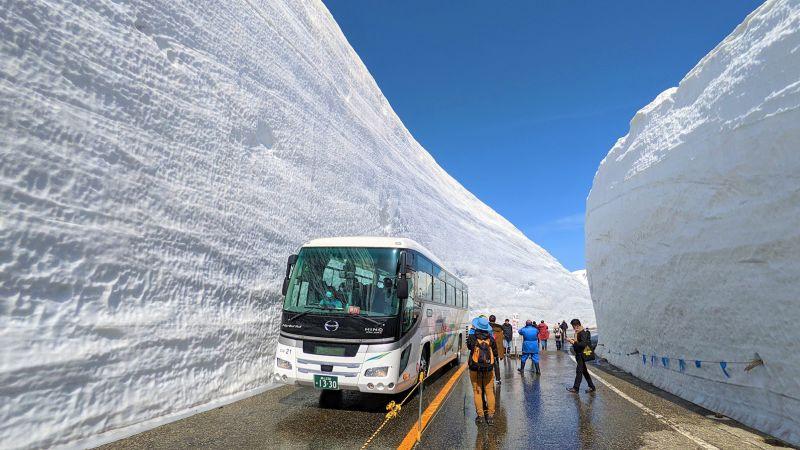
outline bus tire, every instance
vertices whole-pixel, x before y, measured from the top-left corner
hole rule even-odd
[[[460,333],[458,339],[457,355],[455,361],[455,366],[457,367],[461,365],[462,359],[463,341],[463,337]]]
[[[427,378],[429,373],[430,351],[430,346],[426,343],[423,347],[420,358],[419,365],[419,373],[423,374],[423,379]]]

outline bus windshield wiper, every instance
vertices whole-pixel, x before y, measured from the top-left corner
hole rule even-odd
[[[290,322],[307,314],[311,312],[312,312],[311,309],[304,311],[297,314],[287,319],[287,322]],[[305,307],[307,308],[312,308],[321,310],[325,310],[327,308],[319,308],[308,306]]]
[[[288,321],[286,322],[290,322],[303,316],[312,311],[308,310],[307,310],[294,315],[286,320]]]
[[[382,326],[384,324],[368,317],[360,315],[350,315],[353,317],[357,317],[361,319],[365,320],[374,324],[378,326]]]

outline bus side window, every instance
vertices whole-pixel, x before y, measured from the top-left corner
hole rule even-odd
[[[414,299],[408,297],[405,302],[402,314],[402,334],[405,335],[413,326],[417,319],[419,315],[419,309],[415,307]]]
[[[416,273],[417,277],[417,286],[416,297],[421,300],[425,300],[430,301],[432,297],[432,285],[433,281],[431,275],[427,273],[419,271]]]
[[[432,275],[433,270],[432,263],[426,258],[420,255],[417,255],[415,260],[416,264],[417,286],[417,299],[429,301],[433,298],[433,279]]]
[[[445,302],[445,283],[438,278],[434,278],[434,302],[442,304],[446,303]]]
[[[440,268],[434,264],[433,269],[434,292],[433,301],[437,303],[444,304],[445,302],[445,272]]]

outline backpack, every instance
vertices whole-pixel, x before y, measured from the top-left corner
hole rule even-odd
[[[494,360],[494,355],[491,346],[491,337],[479,338],[476,335],[474,346],[469,361],[469,366],[470,370],[485,372],[493,370]]]
[[[591,343],[591,336],[590,331],[586,330],[584,331],[589,337],[589,344],[587,344],[582,353],[583,355],[583,360],[587,362],[595,360],[596,356],[595,355],[595,347]]]

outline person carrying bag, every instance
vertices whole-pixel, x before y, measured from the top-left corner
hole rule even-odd
[[[569,339],[569,342],[572,344],[577,365],[576,370],[576,375],[574,383],[572,387],[566,389],[570,392],[575,393],[579,391],[582,380],[585,376],[588,386],[587,393],[593,393],[596,389],[587,369],[586,362],[595,359],[595,355],[591,345],[591,337],[590,332],[583,327],[578,319],[572,319],[571,323],[576,335],[576,339]]]
[[[475,331],[467,338],[467,346],[469,350],[469,357],[468,361],[470,381],[471,381],[476,412],[476,424],[482,423],[485,415],[486,424],[494,425],[495,403],[494,382],[494,367],[497,362],[498,349],[488,319],[484,317],[473,318],[472,324]]]

